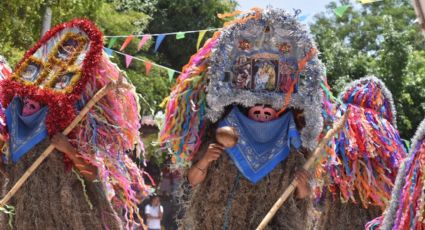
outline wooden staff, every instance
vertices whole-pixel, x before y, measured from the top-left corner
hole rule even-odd
[[[69,125],[65,129],[62,133],[67,136],[77,125],[97,102],[107,94],[110,89],[116,88],[122,85],[127,88],[126,84],[122,84],[122,77],[121,75],[117,82],[112,81],[98,91],[85,106]],[[49,156],[50,154],[55,148],[51,143],[31,166],[30,166],[16,183],[0,202],[0,208],[4,206],[14,195],[22,186],[33,172],[35,171],[45,158]]]
[[[303,166],[303,170],[309,170],[316,160],[321,157],[321,150],[329,141],[344,125],[348,117],[349,111],[348,109],[341,119],[333,124],[333,128],[327,132],[326,136],[324,137],[314,151],[312,155],[308,160]],[[278,210],[292,193],[295,189],[298,184],[297,178],[294,178],[288,187],[283,193],[266,215],[256,229],[257,230],[263,230],[271,220],[274,216]]]

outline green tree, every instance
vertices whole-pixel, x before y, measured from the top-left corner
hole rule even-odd
[[[424,39],[417,26],[414,22],[416,16],[410,2],[406,0],[395,0],[381,1],[370,4],[361,5],[355,4],[348,0],[340,0],[339,3],[331,2],[327,7],[326,11],[315,16],[315,21],[310,27],[321,52],[321,58],[327,66],[328,81],[332,85],[340,86],[344,83],[364,76],[368,74],[376,75],[383,80],[393,94],[397,109],[398,128],[404,138],[410,138],[424,113],[424,109],[419,100],[423,99],[417,92],[423,92],[425,75],[416,74],[423,64],[424,59],[419,58],[420,51],[425,48]],[[331,11],[339,6],[348,4],[352,6],[342,17],[338,17]],[[422,84],[410,84],[414,81]],[[335,91],[342,87],[334,87]]]

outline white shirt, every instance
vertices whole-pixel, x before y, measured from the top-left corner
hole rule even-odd
[[[149,204],[145,206],[145,212],[146,216],[148,214],[153,217],[159,217],[160,213],[163,213],[163,208],[161,205],[156,207],[152,206]],[[147,225],[149,229],[161,229],[160,219],[154,219],[148,218],[147,221]]]

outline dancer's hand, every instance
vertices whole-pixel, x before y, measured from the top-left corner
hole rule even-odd
[[[72,161],[74,165],[79,171],[83,176],[83,177],[89,181],[92,181],[96,179],[97,173],[97,168],[94,166],[85,161],[77,151],[70,143],[67,137],[61,133],[56,133],[51,139],[51,144],[58,150],[63,153]]]
[[[67,137],[61,133],[56,133],[51,139],[51,143],[55,148],[61,152],[66,153],[64,154],[68,155],[72,153],[75,152],[73,147],[69,142]]]
[[[198,184],[203,182],[205,180],[209,165],[211,164],[211,162],[215,161],[220,158],[224,150],[224,147],[218,144],[210,144],[206,152],[202,158],[195,164],[191,167],[188,173],[188,179],[192,186],[194,186]]]
[[[205,154],[200,161],[202,161],[208,165],[212,162],[220,158],[224,150],[224,148],[223,146],[219,144],[214,143],[209,145],[207,150]]]
[[[296,172],[296,177],[298,181],[298,183],[296,187],[296,194],[297,198],[302,199],[303,199],[309,195],[311,190],[309,183],[309,181],[311,177],[309,172],[303,169],[300,170]]]

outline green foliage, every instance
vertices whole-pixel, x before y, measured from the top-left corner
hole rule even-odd
[[[416,130],[417,125],[424,119],[425,113],[425,51],[414,51],[409,53],[407,66],[404,70],[403,75],[403,86],[400,91],[402,115],[402,122],[403,127],[398,127],[402,130]]]
[[[143,114],[152,114],[157,112],[161,109],[159,105],[169,94],[172,83],[168,81],[167,72],[164,70],[153,67],[149,75],[147,76],[139,70],[144,70],[144,66],[142,67],[143,63],[134,61],[130,70],[129,68],[126,72],[128,76],[131,81],[135,86],[137,91],[142,97],[140,100],[141,112]]]
[[[336,91],[342,89],[341,84],[364,76],[368,74],[375,75],[382,79],[393,94],[397,110],[397,117],[399,132],[405,138],[409,140],[425,113],[423,101],[424,101],[423,91],[425,86],[425,75],[420,73],[423,69],[425,62],[422,51],[425,47],[424,39],[417,26],[414,22],[416,16],[409,0],[387,0],[359,6],[354,4],[348,0],[340,0],[338,4],[332,1],[327,7],[327,11],[315,16],[315,21],[310,27],[321,52],[321,59],[327,66],[328,81]],[[341,17],[337,17],[331,10],[346,3],[353,6]]]
[[[129,9],[123,12],[116,9],[116,6],[110,3],[103,3],[98,6],[95,17],[93,19],[97,25],[101,28],[102,32],[106,35],[126,35],[134,33],[139,33],[146,28],[151,18],[150,16],[138,11]],[[115,48],[119,49],[119,45],[121,45],[125,38],[120,40],[117,43]]]
[[[52,23],[53,25],[76,17],[80,18],[83,17],[92,18],[96,12],[96,8],[99,4],[101,0],[94,0],[90,1],[80,0],[57,1],[51,0],[34,0],[30,1],[24,0],[17,0],[15,1],[2,1],[0,8],[1,21],[0,26],[0,31],[2,31],[2,36],[0,36],[0,52],[7,58],[11,65],[16,64],[22,57],[25,51],[35,44],[39,40],[41,31],[42,19],[45,9],[45,7],[51,7],[53,14]]]
[[[136,11],[143,12],[148,14],[152,13],[156,11],[157,0],[108,0],[108,2],[110,2],[114,3],[116,10],[121,11],[135,10]]]
[[[149,161],[153,162],[161,168],[162,168],[168,157],[169,159],[170,155],[168,155],[168,152],[163,149],[159,148],[158,138],[158,134],[151,134],[153,135],[146,136],[143,140],[145,148],[145,150],[146,158],[150,160]]]

